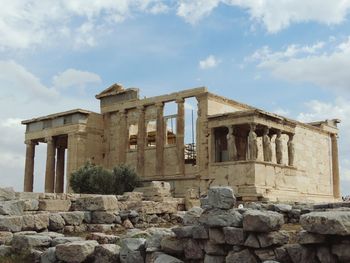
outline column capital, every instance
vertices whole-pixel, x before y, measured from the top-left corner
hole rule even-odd
[[[32,146],[37,145],[39,144],[35,141],[31,140],[25,140],[24,143],[28,146]]]

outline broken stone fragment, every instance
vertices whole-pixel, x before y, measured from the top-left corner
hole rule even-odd
[[[228,187],[210,187],[208,191],[208,204],[210,207],[224,209],[230,209],[235,206],[236,200],[232,188]]]
[[[243,227],[244,231],[261,232],[269,232],[279,230],[284,223],[283,215],[279,214],[280,213],[269,211],[249,210],[243,214]]]
[[[58,260],[61,260],[65,262],[72,262],[79,263],[85,261],[88,257],[88,256],[92,255],[94,251],[96,246],[98,246],[98,242],[96,241],[91,240],[87,241],[76,241],[68,243],[56,245],[56,256]]]

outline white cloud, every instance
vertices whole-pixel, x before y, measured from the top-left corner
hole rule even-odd
[[[208,57],[204,59],[199,61],[199,65],[200,69],[207,69],[217,67],[218,65],[221,61],[216,58],[215,56],[211,55],[208,56]]]
[[[53,83],[54,87],[58,89],[75,88],[83,88],[87,85],[92,84],[100,84],[102,81],[100,77],[100,76],[95,73],[90,72],[86,71],[82,71],[74,69],[68,69],[63,72],[53,77]]]
[[[0,35],[2,36],[0,44],[0,49],[4,50],[9,49],[22,49],[59,43],[71,41],[73,46],[95,46],[99,35],[106,33],[115,28],[115,24],[119,23],[132,16],[133,12],[161,13],[166,11],[167,6],[159,0],[91,0],[87,1],[83,0],[58,0],[54,1],[48,0],[3,0],[0,12]]]
[[[349,38],[337,44],[333,41],[327,42],[318,42],[310,46],[290,45],[282,51],[273,51],[266,46],[258,50],[246,60],[253,60],[258,62],[258,68],[270,71],[274,77],[294,82],[310,83],[314,85],[331,89],[345,90],[349,90],[350,86],[350,75],[348,71],[350,67],[350,38]]]
[[[279,108],[276,109],[272,111],[272,112],[278,115],[284,116],[288,116],[290,115],[290,111],[285,109]]]
[[[239,7],[247,10],[252,20],[259,23],[263,23],[269,33],[274,33],[288,27],[291,23],[297,23],[313,21],[327,25],[338,24],[344,21],[350,10],[350,0],[324,0],[321,4],[319,0],[310,0],[306,1],[300,0],[278,0],[280,1],[272,0],[187,0],[180,0],[179,3],[177,14],[185,19],[189,23],[194,24],[204,17],[209,15],[219,4],[224,4]]]

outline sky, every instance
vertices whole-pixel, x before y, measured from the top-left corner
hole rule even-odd
[[[341,188],[344,195],[350,193],[350,0],[196,0],[2,0],[0,14],[0,185],[22,190],[25,152],[23,120],[71,109],[82,108],[98,112],[99,104],[94,96],[113,83],[119,83],[126,87],[139,87],[142,96],[153,96],[206,85],[210,91],[259,108],[305,122],[337,118],[341,119],[339,144],[340,150]],[[45,162],[45,147],[40,145],[36,151],[34,191],[43,191]]]

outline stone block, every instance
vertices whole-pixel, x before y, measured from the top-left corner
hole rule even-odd
[[[269,246],[276,245],[280,246],[288,243],[289,239],[289,235],[287,231],[273,231],[275,232],[264,233],[258,234],[257,237],[259,241],[261,249],[262,248],[269,247]]]
[[[55,263],[57,262],[56,253],[56,248],[54,247],[50,247],[42,253],[40,259],[40,263]]]
[[[114,224],[89,224],[85,225],[87,226],[87,231],[92,232],[107,232],[112,230],[114,226]]]
[[[66,225],[72,225],[74,226],[82,224],[84,219],[84,212],[80,211],[73,211],[71,212],[62,212],[58,214],[65,220]]]
[[[209,227],[224,227],[228,226],[241,227],[242,225],[243,216],[236,210],[232,209],[232,210],[210,209],[205,211],[200,215],[199,222]]]
[[[41,214],[35,214],[34,217],[34,230],[39,231],[41,231],[47,229],[49,225],[49,214],[45,213]]]
[[[190,238],[192,237],[193,227],[194,226],[185,226],[181,227],[176,227],[172,228],[172,230],[175,234],[177,238]]]
[[[82,241],[84,240],[80,237],[71,237],[67,236],[69,237],[57,237],[53,239],[51,244],[52,246],[56,246],[60,244],[70,243],[71,242],[78,241]]]
[[[223,256],[217,256],[209,255],[205,255],[204,259],[204,263],[224,263],[225,261],[225,257]]]
[[[227,253],[225,251],[224,246],[223,246],[219,244],[214,243],[209,240],[207,240],[204,245],[204,250],[207,255],[221,256],[225,256]]]
[[[49,225],[48,229],[54,231],[58,231],[63,229],[65,225],[65,221],[61,215],[57,213],[51,213],[49,216]]]
[[[184,249],[185,258],[187,259],[198,260],[203,258],[204,257],[204,253],[201,245],[198,240],[189,239],[186,243]]]
[[[13,250],[19,253],[23,251],[29,251],[34,248],[38,248],[49,247],[52,239],[50,237],[41,235],[16,235],[15,237],[14,235],[12,242],[12,246]]]
[[[202,208],[198,207],[194,207],[187,211],[186,211],[183,217],[183,221],[184,225],[193,225],[197,223],[200,217],[204,210]]]
[[[334,255],[336,255],[340,262],[350,262],[350,244],[334,244],[331,250]]]
[[[120,246],[119,246],[115,244],[103,244],[95,247],[94,255],[95,261],[93,262],[104,263],[115,262],[119,262],[120,250]]]
[[[298,243],[303,245],[306,244],[317,244],[324,243],[326,240],[326,236],[319,234],[315,233],[311,233],[303,230],[304,231],[300,231],[297,235],[297,241]]]
[[[3,188],[0,188],[0,201],[6,201],[15,199],[16,197],[14,189],[11,187],[7,187]]]
[[[147,238],[146,249],[147,252],[152,252],[159,251],[161,247],[161,241],[164,237],[169,236],[175,236],[174,232],[170,229],[166,228],[150,228],[146,230],[146,234],[147,234],[151,235]]]
[[[197,226],[193,226],[192,231],[192,237],[195,239],[207,239],[209,238],[208,229],[205,227],[201,225],[195,225]]]
[[[327,246],[320,246],[316,248],[318,249],[317,250],[316,255],[320,263],[334,263],[338,262],[337,257],[331,253],[331,249]]]
[[[89,256],[93,254],[96,246],[98,246],[98,242],[97,242],[93,240],[88,240],[90,241],[76,241],[68,243],[56,245],[56,256],[58,260],[61,260],[67,262],[72,262],[79,263],[85,261]]]
[[[95,232],[93,233],[89,233],[86,237],[87,240],[95,240],[100,244],[116,244],[120,239],[120,237],[115,235],[109,235],[102,233]]]
[[[211,187],[208,191],[208,204],[210,207],[224,209],[230,209],[235,205],[236,199],[233,193],[233,192],[232,188],[228,187]]]
[[[300,223],[304,229],[309,232],[321,234],[326,235],[350,235],[350,211],[326,211],[324,212],[313,212],[305,214],[300,217]]]
[[[11,256],[12,253],[13,255],[12,247],[10,246],[4,245],[0,245],[0,257],[7,257]]]
[[[284,223],[283,215],[280,214],[276,212],[268,211],[250,210],[246,212],[245,212],[243,216],[243,228],[245,231],[262,232],[269,232],[279,230]]]
[[[161,241],[161,250],[166,253],[173,255],[182,255],[184,251],[184,245],[183,241],[171,236],[165,236]]]
[[[22,220],[23,220],[22,229],[22,230],[26,231],[30,230],[34,230],[35,228],[35,218],[33,214],[25,214],[27,215],[23,215]]]
[[[315,250],[311,247],[301,246],[303,245],[297,244],[288,244],[284,246],[286,249],[293,263],[304,263],[317,262]]]
[[[69,211],[71,206],[71,201],[69,200],[58,200],[60,199],[54,200],[49,200],[43,199],[45,200],[39,200],[39,210],[44,211],[61,211],[66,212],[64,211]]]
[[[225,244],[225,238],[224,233],[222,229],[223,228],[209,228],[209,239],[212,243],[217,244]]]
[[[75,205],[75,209],[78,210],[85,211],[83,210],[92,211],[106,211],[110,210],[114,211],[118,211],[118,201],[115,195],[97,195],[95,196],[88,196],[77,198]]]
[[[121,240],[120,251],[120,259],[121,263],[127,263],[132,262],[139,263],[143,263],[144,261],[146,246],[145,248],[146,243],[146,239],[140,238],[126,238]]]
[[[241,263],[243,262],[246,263],[256,263],[258,262],[255,257],[256,256],[252,255],[248,249],[244,249],[244,250],[237,252],[232,251],[227,255],[225,263]]]
[[[39,208],[39,200],[35,199],[30,199],[26,200],[22,200],[24,201],[24,211],[37,211]]]
[[[174,257],[161,252],[156,252],[151,255],[151,258],[148,259],[148,261],[146,260],[147,263],[184,263],[183,261]]]
[[[256,235],[252,233],[250,233],[244,243],[244,246],[254,248],[260,248],[260,244],[258,239]]]
[[[115,222],[116,220],[116,212],[108,211],[94,211],[92,212],[91,213],[91,223],[96,224],[111,224]]]
[[[7,245],[11,243],[13,236],[12,232],[4,231],[0,231],[0,245]]]
[[[276,257],[273,249],[256,249],[254,252],[255,254],[261,261],[262,262],[266,263],[267,262],[276,262]]]
[[[23,215],[24,207],[24,201],[20,200],[13,200],[9,201],[1,201],[0,204],[0,215]]]
[[[242,228],[228,227],[224,227],[223,230],[225,241],[227,244],[232,245],[243,245],[245,241],[245,236],[246,236]]]
[[[17,232],[21,231],[23,223],[23,219],[22,216],[0,216],[0,231],[4,231]]]

